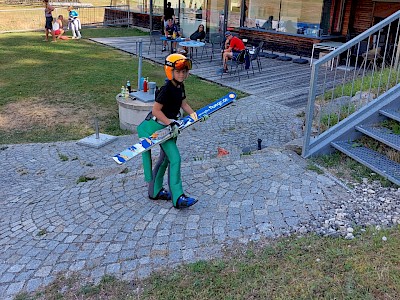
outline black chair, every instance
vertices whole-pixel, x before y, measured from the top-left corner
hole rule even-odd
[[[231,60],[230,65],[231,65],[230,68],[231,72],[234,66],[235,66],[234,74],[235,73],[237,72],[239,83],[240,81],[240,69],[243,69],[244,66],[246,70],[248,78],[250,78],[249,75],[248,70],[250,67],[251,62],[250,58],[250,54],[248,49],[243,49],[245,50],[240,51],[240,53],[235,57]],[[223,73],[221,74],[221,78],[222,80]]]
[[[208,45],[211,45],[211,53],[210,62],[212,61],[214,56],[214,52],[217,51],[218,54],[220,54],[222,49],[223,49],[223,42],[224,40],[220,34],[215,34],[210,36]],[[207,44],[206,45],[207,47]]]
[[[157,50],[157,44],[159,44],[161,48],[163,43],[162,44],[161,37],[162,35],[160,31],[153,31],[151,32],[150,33],[150,41],[148,50],[148,54],[150,53],[151,45],[154,45],[155,56],[156,58]]]

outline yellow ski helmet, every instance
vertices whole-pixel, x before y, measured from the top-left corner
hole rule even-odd
[[[165,73],[168,79],[171,80],[173,79],[173,71],[174,69],[178,70],[182,70],[185,69],[190,70],[192,67],[192,61],[181,54],[176,53],[174,54],[170,54],[170,55],[166,57],[164,67]]]

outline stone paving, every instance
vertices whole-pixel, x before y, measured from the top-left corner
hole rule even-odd
[[[182,169],[183,183],[186,193],[199,199],[196,205],[185,210],[175,210],[170,202],[148,200],[140,157],[118,167],[110,157],[137,140],[135,136],[125,136],[98,150],[78,145],[74,141],[42,144],[7,145],[0,149],[0,299],[10,299],[20,291],[32,291],[52,281],[58,272],[78,272],[97,283],[103,275],[110,274],[126,279],[142,278],[159,269],[221,256],[224,247],[237,243],[245,243],[265,237],[276,237],[297,230],[302,223],[317,219],[326,202],[348,197],[347,191],[328,177],[307,170],[307,162],[294,153],[284,149],[283,145],[295,137],[294,121],[297,111],[273,102],[260,106],[267,97],[249,96],[214,114],[207,122],[197,124],[181,134],[178,141],[182,157]],[[255,146],[258,138],[262,139],[264,148],[249,155],[242,155],[242,149]],[[217,157],[217,147],[224,147],[231,153],[221,158]],[[84,182],[77,182],[84,178],[94,179]]]

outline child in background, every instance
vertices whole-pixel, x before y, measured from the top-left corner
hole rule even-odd
[[[46,18],[45,25],[45,41],[48,41],[49,36],[49,32],[53,31],[52,30],[52,24],[53,20],[52,13],[54,11],[54,7],[49,4],[48,0],[43,0],[43,2],[45,6],[45,20]]]
[[[57,19],[53,22],[52,27],[52,34],[53,42],[57,41],[56,40],[56,38],[59,39],[64,33],[63,25],[62,20],[63,22],[63,16],[61,15],[59,15]]]
[[[78,17],[79,15],[77,11],[72,8],[74,7],[70,6],[68,8],[69,15],[68,22],[68,29],[71,29],[72,31],[73,37],[71,38],[76,39],[80,39],[81,37],[80,28],[81,30],[81,23],[79,18]]]

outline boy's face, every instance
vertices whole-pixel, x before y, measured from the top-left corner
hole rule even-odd
[[[186,78],[188,74],[189,70],[185,69],[181,70],[178,70],[174,69],[173,72],[174,79],[179,82],[183,82]]]

